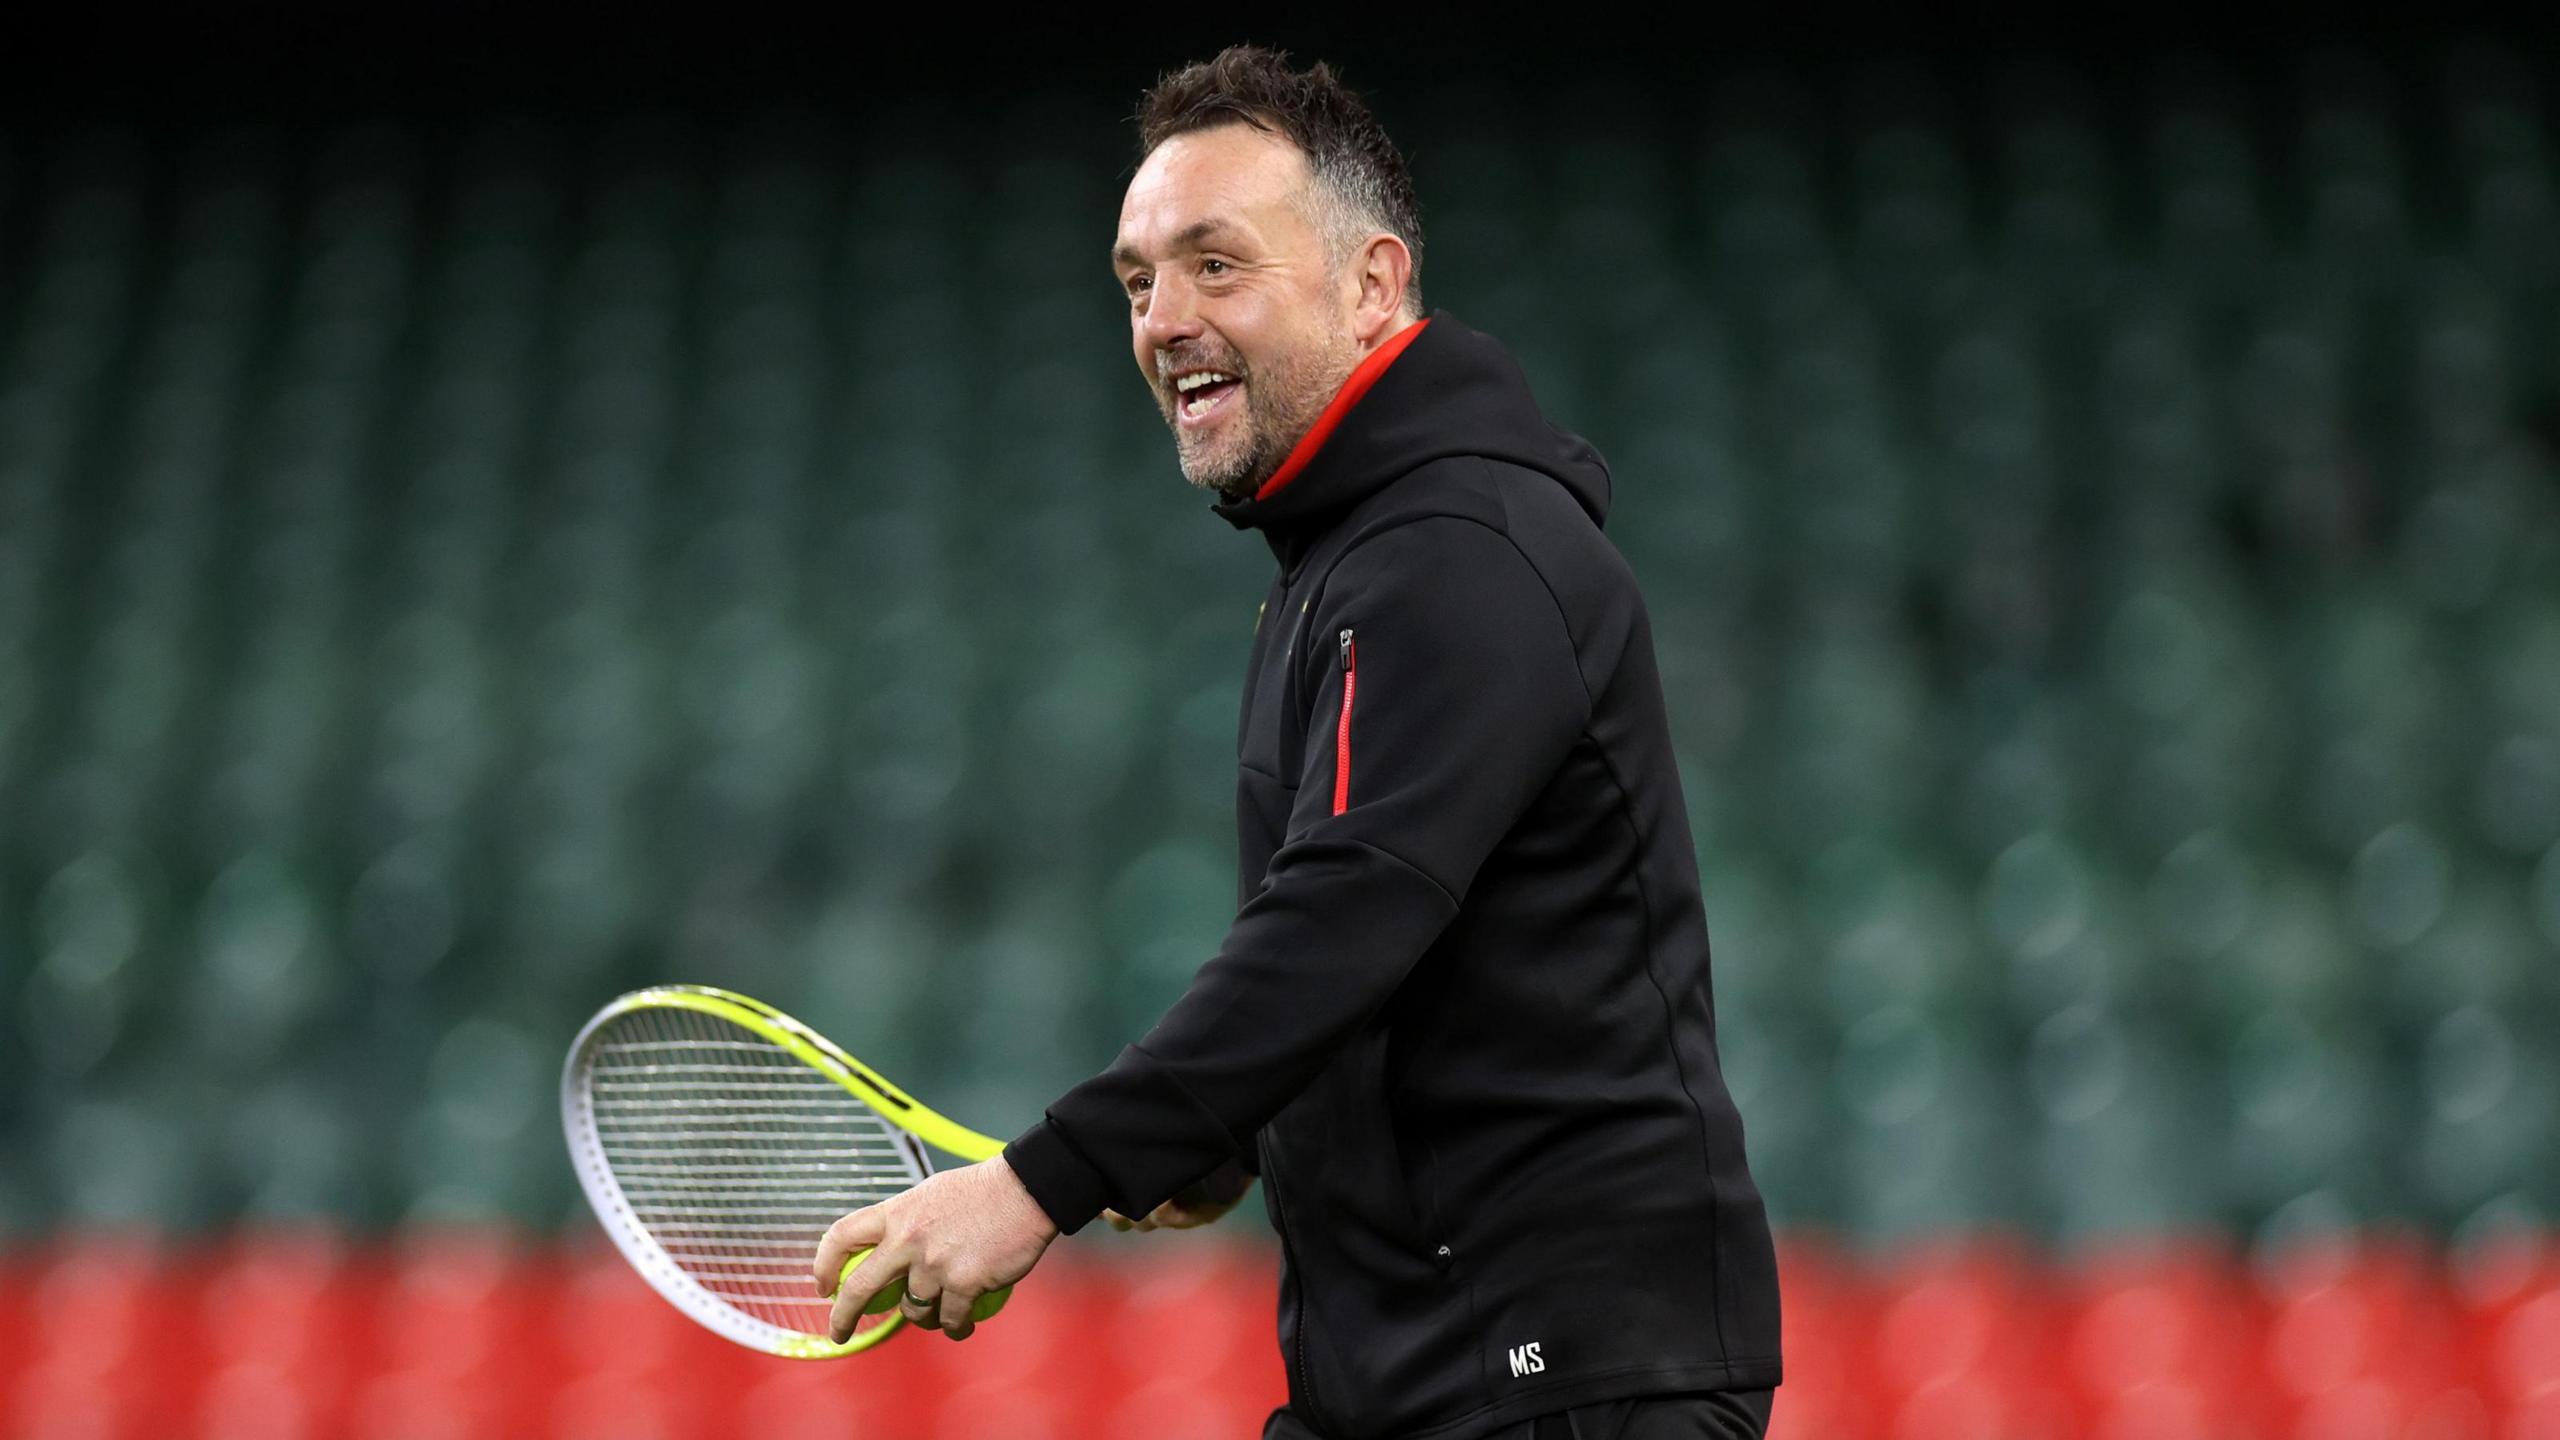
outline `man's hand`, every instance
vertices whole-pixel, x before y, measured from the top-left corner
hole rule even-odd
[[[1107,1209],[1103,1216],[1119,1231],[1150,1231],[1158,1229],[1190,1229],[1207,1225],[1221,1218],[1240,1202],[1245,1192],[1239,1192],[1235,1198],[1224,1202],[1214,1201],[1199,1193],[1196,1187],[1177,1194],[1144,1217],[1133,1220]]]
[[[909,1322],[963,1341],[974,1330],[973,1307],[984,1293],[1014,1284],[1028,1274],[1059,1232],[1001,1156],[937,1175],[891,1199],[844,1216],[828,1228],[815,1256],[814,1273],[819,1295],[834,1294],[830,1331],[837,1342],[847,1339],[872,1295],[903,1281],[901,1312]],[[837,1283],[848,1256],[865,1247],[874,1247],[861,1264]]]

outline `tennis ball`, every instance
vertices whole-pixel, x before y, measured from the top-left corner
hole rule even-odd
[[[973,1321],[982,1322],[991,1318],[1002,1310],[1010,1298],[1011,1287],[1003,1287],[980,1296],[972,1308]],[[878,1315],[896,1309],[904,1293],[903,1285],[891,1285],[874,1294],[864,1307],[864,1313]],[[864,1248],[853,1253],[847,1260],[839,1275],[839,1288],[861,1261],[871,1253],[871,1248]]]
[[[873,1295],[864,1307],[864,1314],[885,1314],[896,1307],[903,1293],[902,1286],[893,1284],[885,1287]],[[862,1260],[872,1253],[872,1247],[865,1247],[854,1252],[847,1259],[839,1275],[839,1289]]]

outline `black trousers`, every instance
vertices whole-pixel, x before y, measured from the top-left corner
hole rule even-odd
[[[1487,1440],[1763,1440],[1773,1407],[1773,1391],[1765,1390],[1652,1396],[1596,1403],[1548,1415],[1499,1430]],[[1273,1413],[1266,1425],[1263,1440],[1321,1440],[1285,1409]]]

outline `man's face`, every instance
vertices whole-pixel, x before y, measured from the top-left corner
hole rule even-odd
[[[1287,139],[1238,123],[1172,137],[1143,161],[1124,198],[1113,257],[1115,271],[1130,299],[1133,354],[1175,436],[1181,467],[1191,483],[1235,499],[1249,494],[1278,467],[1357,363],[1351,297],[1340,292],[1322,235],[1309,217],[1311,176],[1305,156]]]

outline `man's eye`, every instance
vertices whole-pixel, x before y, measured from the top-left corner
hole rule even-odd
[[[1213,275],[1224,273],[1228,267],[1225,261],[1218,259],[1213,258],[1204,260],[1202,267],[1205,273]]]
[[[1125,283],[1126,292],[1134,298],[1144,293],[1151,287],[1151,277],[1144,275],[1133,275]]]

